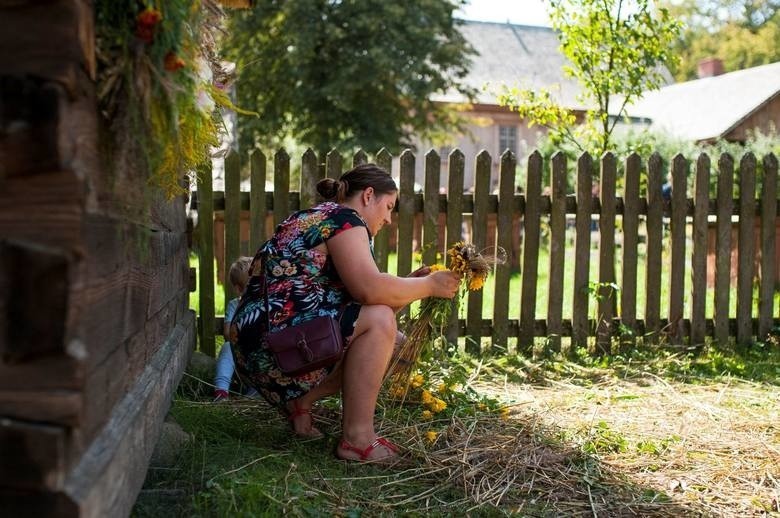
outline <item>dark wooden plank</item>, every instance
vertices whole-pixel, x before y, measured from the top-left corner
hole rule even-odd
[[[691,326],[691,346],[703,345],[706,332],[705,319],[707,284],[707,238],[710,170],[710,158],[705,154],[700,154],[696,164],[694,202],[693,236],[692,271]]]
[[[620,311],[621,323],[629,333],[621,336],[621,345],[633,346],[636,337],[638,270],[638,236],[640,205],[640,186],[641,157],[637,154],[632,152],[625,161],[624,208],[622,220],[623,232],[621,280],[621,296]]]
[[[774,309],[773,310],[777,263],[776,250],[777,214],[777,183],[778,165],[777,158],[771,154],[763,158],[763,180],[761,200],[761,252],[759,296],[759,315],[758,336],[759,340],[764,340],[772,328]]]
[[[227,301],[238,296],[230,282],[229,275],[230,266],[240,256],[240,161],[238,153],[232,148],[225,159],[225,210],[224,217],[225,257],[224,277],[222,281],[224,292],[224,300]]]
[[[381,272],[386,272],[388,267],[389,245],[390,235],[395,229],[392,225],[388,225],[374,237],[374,252],[376,264]],[[376,154],[376,164],[389,173],[392,171],[392,155],[384,147]],[[396,218],[395,213],[392,217]]]
[[[548,336],[548,346],[557,353],[561,350],[561,341],[563,310],[563,299],[566,229],[565,207],[566,203],[566,182],[567,166],[566,155],[559,151],[552,156],[550,229],[550,243],[547,316]]]
[[[534,326],[536,306],[536,296],[538,276],[538,261],[540,241],[540,219],[541,187],[543,160],[540,152],[536,151],[529,156],[528,165],[526,191],[526,203],[523,223],[524,237],[521,291],[520,326],[518,338],[518,349],[526,354],[532,352],[534,341]]]
[[[316,186],[320,179],[320,170],[317,157],[314,151],[309,147],[302,157],[300,195],[300,208],[305,209],[310,208],[316,204],[318,194],[316,190]]]
[[[340,154],[337,150],[333,149],[327,153],[326,160],[326,177],[336,179],[340,178],[343,171],[342,168],[342,158]]]
[[[359,165],[366,164],[368,161],[368,157],[365,151],[360,148],[353,156],[352,166],[353,168]]]
[[[141,375],[136,378],[123,399],[114,407],[108,420],[75,466],[68,474],[62,486],[63,492],[79,505],[81,514],[87,516],[125,516],[129,514],[143,483],[152,451],[156,442],[175,389],[187,364],[193,344],[194,314],[188,312],[187,317],[170,330],[165,341],[148,361]],[[122,480],[122,484],[117,484],[116,480]]]
[[[728,344],[730,334],[729,325],[729,315],[731,260],[731,249],[734,171],[734,160],[729,154],[722,154],[719,160],[719,165],[717,195],[717,209],[715,267],[714,306],[714,337],[722,345]]]
[[[579,157],[577,168],[575,239],[575,255],[572,314],[572,346],[586,347],[589,333],[589,296],[588,292],[589,284],[590,252],[591,241],[592,183],[593,168],[592,159],[589,154],[585,153]]]
[[[660,310],[662,260],[663,212],[663,198],[662,194],[663,174],[663,161],[658,153],[653,153],[648,160],[647,203],[647,218],[646,222],[647,234],[646,270],[645,287],[645,328],[646,338],[652,343],[657,343],[661,329]]]
[[[63,354],[65,348],[70,286],[69,278],[76,275],[64,250],[28,241],[0,240],[0,357],[4,363],[15,364],[27,361],[34,361],[36,357],[49,354]]]
[[[280,149],[274,156],[274,174],[273,219],[275,227],[285,219],[291,213],[289,196],[290,188],[290,157],[284,149]]]
[[[422,249],[422,264],[431,265],[437,263],[437,256],[442,254],[441,245],[438,241],[439,189],[441,161],[437,152],[432,149],[425,155],[424,176],[424,199]]]
[[[515,187],[516,159],[513,153],[507,149],[501,156],[499,176],[499,183],[497,225],[497,245],[507,253],[511,252],[513,240],[513,206]],[[508,259],[502,264],[497,264],[495,268],[495,291],[493,301],[494,307],[493,311],[492,340],[493,348],[500,348],[504,351],[508,351],[507,343],[509,323],[509,290],[511,271],[511,265]]]
[[[737,341],[739,345],[746,346],[751,343],[753,334],[751,322],[752,317],[753,283],[755,272],[755,201],[756,179],[756,157],[751,153],[746,153],[740,161],[739,176],[739,194],[740,210],[738,230],[737,300]]]
[[[462,240],[462,229],[464,209],[464,199],[463,195],[465,170],[465,159],[463,153],[458,149],[453,149],[448,158],[448,188],[446,212],[446,248],[450,247],[455,243]],[[446,332],[447,339],[450,343],[457,344],[457,340],[460,333],[458,322],[458,308],[457,301],[453,301],[453,307],[451,317]],[[449,257],[447,263],[449,267]]]
[[[415,210],[414,202],[415,198],[414,192],[415,170],[415,155],[407,148],[400,156],[400,188],[398,205],[399,209],[398,240],[397,272],[398,276],[407,276],[411,271],[412,261],[413,229]]]
[[[682,344],[684,339],[684,330],[682,326],[685,288],[686,225],[687,205],[687,179],[689,172],[688,163],[684,156],[678,154],[673,158],[671,167],[672,183],[672,193],[670,227],[671,245],[671,259],[669,283],[669,319],[670,325],[668,330],[669,340],[671,344]]]
[[[492,167],[492,160],[490,154],[483,149],[476,157],[475,161],[474,188],[474,210],[472,216],[472,243],[479,251],[483,250],[487,241],[487,224],[488,200]],[[467,315],[467,324],[466,335],[472,339],[466,343],[466,350],[476,355],[481,352],[480,330],[482,315],[483,289],[468,292]]]
[[[214,327],[215,298],[214,293],[214,253],[213,246],[214,218],[212,191],[212,172],[210,162],[199,167],[197,178],[198,196],[199,200],[198,211],[199,241],[199,309],[202,325],[199,331],[199,339],[200,351],[210,356],[215,356],[215,337],[211,331]]]
[[[266,156],[258,149],[254,149],[250,156],[250,203],[249,207],[250,215],[250,255],[254,255],[259,248],[266,240],[266,227],[267,205],[265,192],[266,176]]]
[[[616,158],[612,153],[608,152],[601,157],[600,192],[601,209],[599,221],[599,280],[597,309],[598,313],[597,342],[596,340],[597,351],[601,354],[611,354],[611,337],[615,331],[612,325],[616,305],[617,293],[614,287],[616,283],[615,264],[615,221],[616,217],[615,200],[616,170]]]
[[[25,489],[29,490],[44,489],[55,491],[61,486],[68,463],[69,430],[64,427],[32,422],[5,417],[0,422],[0,486],[7,488]]]

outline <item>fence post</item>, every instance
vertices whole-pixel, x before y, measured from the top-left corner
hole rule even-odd
[[[507,251],[507,262],[495,266],[495,289],[492,327],[493,327],[492,339],[493,347],[502,346],[507,350],[508,325],[509,289],[511,273],[511,267],[509,256],[511,254],[513,241],[512,230],[514,202],[516,159],[512,151],[506,150],[501,156],[500,167],[497,222],[497,246]]]
[[[563,297],[566,232],[566,184],[567,162],[565,153],[558,151],[552,156],[551,196],[550,229],[550,242],[548,288],[547,326],[548,346],[555,352],[560,352],[561,348]]]
[[[456,149],[449,154],[448,188],[446,231],[446,248],[462,240],[463,206],[463,198],[465,167],[465,159],[463,154],[460,150]],[[446,332],[448,342],[457,345],[460,332],[459,319],[459,308],[456,301],[453,301],[452,314]],[[449,258],[447,260],[449,267]]]
[[[290,157],[284,149],[280,149],[274,156],[274,170],[273,179],[274,177],[273,212],[274,227],[283,221],[290,213],[289,204],[289,190],[290,186],[289,175],[289,169]]]
[[[342,173],[342,158],[340,154],[336,149],[333,149],[327,153],[326,158],[326,178],[338,179]]]
[[[621,324],[631,331],[630,335],[621,337],[621,345],[634,345],[637,329],[637,308],[638,242],[639,202],[639,192],[641,160],[638,154],[633,153],[626,158],[625,169],[623,225],[623,248],[620,315],[621,319]]]
[[[737,343],[743,347],[751,344],[752,334],[752,308],[755,249],[755,212],[756,160],[752,153],[746,153],[740,161],[739,178],[739,201],[738,254],[737,285]]]
[[[670,223],[671,245],[671,260],[669,284],[669,336],[671,344],[682,344],[685,336],[683,309],[684,305],[686,230],[687,202],[687,185],[688,169],[687,160],[680,153],[673,158],[671,171],[672,179],[672,206]]]
[[[234,292],[229,276],[230,267],[240,254],[240,159],[237,152],[232,147],[225,158],[225,201],[224,224],[225,251],[224,256],[224,276],[223,285],[225,306],[230,299],[240,295]]]
[[[541,184],[543,160],[541,155],[537,150],[529,156],[528,167],[524,224],[523,265],[521,287],[521,301],[518,346],[518,350],[527,353],[533,353],[537,284],[538,278],[538,255],[540,243],[540,226]]]
[[[415,194],[414,190],[415,170],[415,155],[407,148],[400,156],[400,188],[398,205],[399,209],[398,226],[397,267],[397,275],[406,277],[411,271],[413,250],[412,249],[414,220],[415,214]],[[401,310],[401,315],[408,315],[408,307]]]
[[[761,274],[759,290],[759,308],[758,337],[762,341],[772,329],[773,317],[773,302],[777,260],[776,253],[777,189],[777,171],[778,167],[777,158],[771,154],[763,158],[763,178],[761,208]]]
[[[309,147],[302,157],[300,185],[300,209],[308,209],[315,205],[317,197],[316,185],[321,178],[316,153]]]
[[[576,215],[575,226],[576,230],[575,243],[575,256],[572,315],[572,348],[577,346],[586,347],[589,333],[589,291],[590,248],[591,240],[590,232],[592,220],[592,158],[588,153],[584,153],[578,158],[577,172]]]
[[[691,345],[704,345],[706,330],[706,324],[705,320],[707,283],[707,238],[709,199],[710,162],[708,155],[702,153],[697,160],[696,167],[694,201],[693,236],[692,275],[691,326]]]
[[[486,150],[482,150],[476,157],[475,161],[474,190],[474,207],[472,215],[472,243],[478,251],[482,251],[486,245],[487,219],[492,162],[491,156]],[[466,343],[466,350],[473,354],[479,354],[481,350],[482,324],[482,310],[483,294],[482,290],[468,291],[468,299],[466,325],[466,335],[473,340]]]
[[[361,149],[354,153],[352,165],[353,168],[359,165],[365,164],[369,161],[365,151]]]
[[[717,217],[714,301],[714,331],[715,339],[723,346],[727,345],[730,336],[729,309],[731,281],[731,246],[733,203],[734,159],[728,154],[721,154],[719,161],[717,196]]]
[[[597,351],[601,354],[609,354],[611,350],[611,337],[613,333],[613,318],[615,314],[616,298],[616,293],[613,287],[616,281],[615,268],[615,223],[616,215],[615,204],[616,158],[612,153],[608,152],[601,157],[600,191],[599,242],[599,281],[597,311]]]
[[[376,262],[379,270],[383,272],[387,271],[388,264],[389,242],[389,236],[392,226],[388,226],[374,238],[374,253]],[[392,164],[392,155],[383,147],[376,155],[376,161],[377,165],[389,173],[391,172]]]
[[[258,149],[254,149],[250,156],[250,230],[249,234],[250,246],[250,252],[253,256],[260,246],[266,239],[266,227],[267,205],[265,189],[266,177],[266,156]]]
[[[422,251],[422,259],[424,264],[429,265],[436,263],[438,254],[441,250],[441,245],[438,241],[439,190],[440,174],[441,163],[439,155],[432,149],[425,155],[424,180],[423,242]]]
[[[646,299],[645,308],[645,332],[652,344],[659,340],[660,324],[660,302],[663,223],[663,198],[662,194],[663,174],[663,161],[657,152],[652,154],[648,161],[647,206],[647,218],[646,222],[647,236],[646,272],[645,295]]]
[[[214,239],[212,170],[211,161],[207,161],[198,167],[197,181],[198,201],[199,251],[199,278],[200,350],[205,354],[213,357],[215,353],[214,276],[214,254],[213,243]]]

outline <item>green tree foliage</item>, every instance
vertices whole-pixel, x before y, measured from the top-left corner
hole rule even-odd
[[[573,142],[579,149],[599,155],[609,149],[611,136],[627,105],[639,98],[644,91],[657,88],[663,83],[662,67],[676,59],[670,49],[679,32],[679,23],[672,19],[667,10],[661,9],[654,13],[650,0],[551,0],[551,19],[553,28],[559,33],[562,51],[571,64],[563,71],[579,82],[583,89],[579,101],[594,108],[587,111],[584,124],[575,125],[575,119],[569,108],[557,105],[550,93],[516,89],[506,89],[501,99],[502,104],[509,106],[531,122],[548,128],[554,141],[558,143],[565,141]],[[618,104],[613,104],[619,96]]]
[[[369,150],[378,150],[381,146],[406,145],[413,133],[422,135],[458,123],[456,112],[431,100],[432,94],[453,91],[472,93],[460,83],[467,72],[468,58],[472,51],[460,31],[452,13],[464,2],[457,0],[387,1],[383,0],[258,0],[254,9],[236,12],[230,20],[226,42],[226,57],[238,64],[237,105],[260,112],[260,117],[240,121],[241,144],[277,145],[287,137],[320,151],[335,147],[346,150],[361,146]]]
[[[775,62],[780,60],[780,0],[665,0],[663,4],[672,15],[683,22],[685,27],[678,41],[675,45],[675,50],[680,56],[679,66],[672,70],[677,80],[683,81],[697,78],[697,64],[704,58],[717,57],[723,60],[725,71],[738,70]]]

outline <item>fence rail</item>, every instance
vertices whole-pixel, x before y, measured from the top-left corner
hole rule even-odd
[[[778,238],[777,158],[771,154],[759,161],[749,153],[736,164],[729,155],[720,156],[714,175],[709,156],[701,155],[693,164],[693,190],[687,192],[691,163],[679,154],[671,159],[668,172],[658,153],[645,160],[633,153],[622,164],[609,152],[596,162],[586,153],[576,161],[573,193],[567,191],[568,164],[564,153],[555,153],[548,165],[537,151],[528,157],[523,192],[518,194],[516,158],[508,151],[500,157],[497,193],[491,193],[492,158],[485,150],[474,158],[474,186],[464,186],[465,157],[458,149],[449,154],[446,175],[447,194],[440,194],[441,159],[433,150],[424,156],[423,193],[414,193],[416,157],[409,149],[398,156],[399,200],[393,226],[376,236],[375,249],[378,268],[386,270],[390,253],[396,253],[396,274],[405,275],[412,271],[415,253],[421,253],[423,263],[432,264],[448,245],[463,238],[464,222],[471,242],[480,247],[499,245],[517,256],[520,267],[520,284],[510,292],[511,264],[496,266],[493,292],[469,292],[463,318],[454,315],[446,333],[450,341],[468,335],[467,349],[476,352],[513,342],[518,352],[530,352],[536,337],[546,337],[546,347],[560,351],[563,337],[570,337],[572,345],[586,345],[605,353],[619,346],[634,346],[638,337],[648,343],[702,344],[708,336],[722,343],[734,337],[740,345],[765,337],[777,324]],[[211,169],[199,170],[198,189],[192,200],[198,212],[200,273],[200,350],[214,354],[214,332],[221,334],[221,319],[214,316],[213,267],[214,252],[224,266],[241,254],[241,233],[249,233],[243,249],[254,250],[266,239],[271,229],[292,211],[316,204],[316,182],[325,177],[338,177],[343,169],[342,157],[334,150],[321,160],[309,149],[302,157],[299,190],[290,190],[290,156],[283,150],[273,155],[273,192],[265,192],[268,167],[266,155],[257,150],[247,157],[251,192],[240,192],[241,158],[233,151],[225,159],[225,192],[211,192]],[[394,158],[384,149],[373,160],[390,171]],[[537,295],[546,291],[546,318],[538,319]],[[510,319],[510,301],[519,297],[519,317]],[[492,318],[484,318],[483,303],[486,296],[492,300]],[[666,174],[671,176],[671,195],[665,198],[663,186]],[[352,165],[369,160],[362,150],[353,156]],[[229,282],[224,282],[225,300],[233,297]],[[550,166],[549,185],[543,185],[543,172]],[[717,185],[716,197],[710,200],[710,184]],[[215,225],[215,214],[223,216],[224,226]],[[547,285],[538,285],[541,272],[546,273]],[[591,261],[596,261],[596,275],[592,275]],[[714,309],[707,315],[707,297]],[[571,308],[570,318],[564,318],[564,310]],[[735,296],[736,310],[729,309]],[[214,239],[215,230],[225,234]]]

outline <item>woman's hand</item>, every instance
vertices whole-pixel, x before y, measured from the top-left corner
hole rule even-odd
[[[453,298],[457,292],[460,284],[460,277],[456,274],[448,270],[443,270],[430,273],[427,278],[430,280],[432,292],[431,296],[442,298]]]
[[[429,275],[431,270],[429,266],[424,265],[407,275],[407,277],[411,278],[424,277],[428,275]]]

